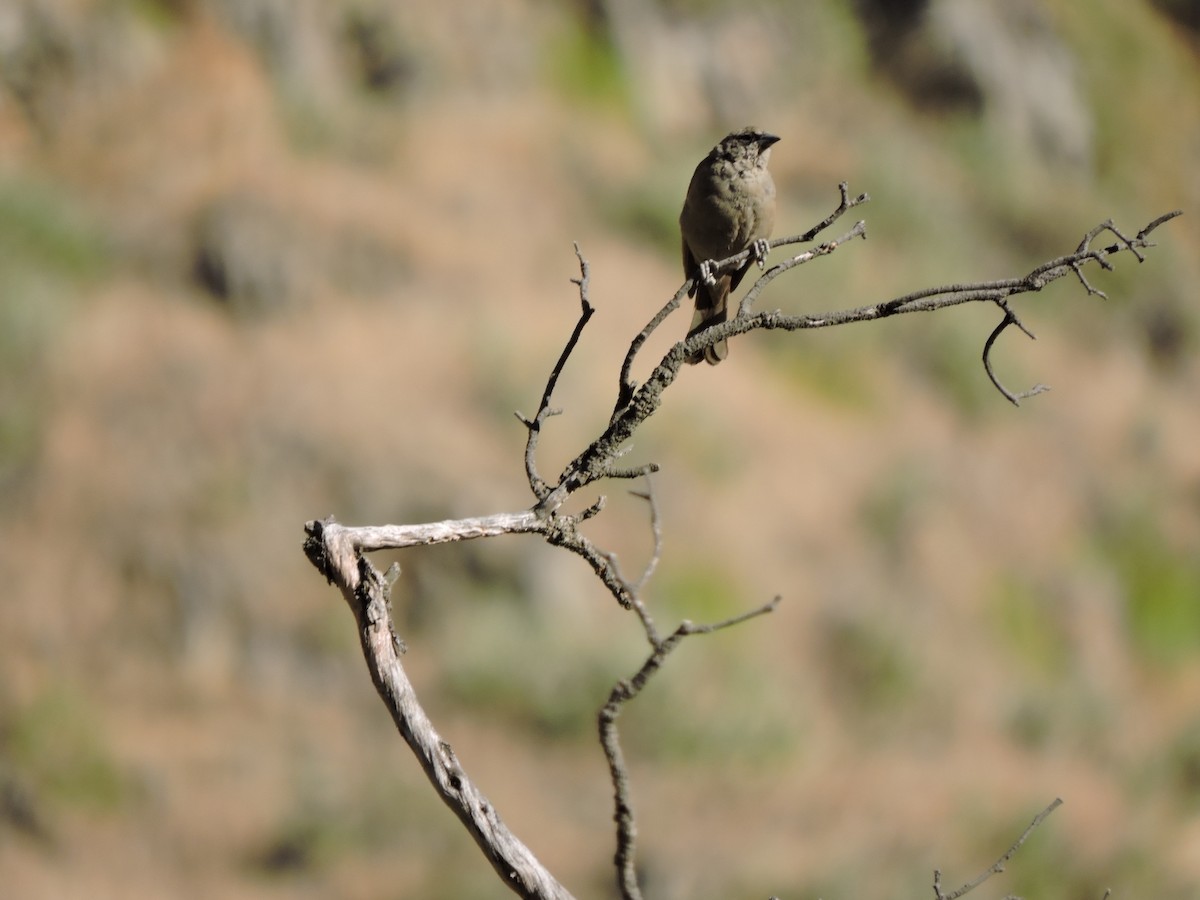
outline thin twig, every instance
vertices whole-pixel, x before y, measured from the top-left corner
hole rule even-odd
[[[747,315],[753,303],[771,281],[793,268],[834,252],[842,245],[856,238],[866,238],[866,221],[859,220],[850,230],[838,238],[821,244],[814,248],[775,265],[763,273],[746,293],[739,305],[737,316]]]
[[[636,673],[629,679],[616,683],[598,716],[600,741],[609,767],[614,793],[614,820],[617,826],[617,848],[614,860],[617,871],[617,883],[623,900],[640,900],[641,894],[636,875],[636,844],[637,830],[628,777],[616,722],[623,705],[636,697],[659,670],[669,655],[688,636],[710,633],[740,624],[748,620],[772,612],[782,600],[777,596],[769,602],[749,612],[715,623],[695,624],[685,620],[666,639],[656,642],[650,654]]]
[[[1099,293],[1087,283],[1080,272],[1080,266],[1091,260],[1107,269],[1113,268],[1107,257],[1123,250],[1131,251],[1141,260],[1140,249],[1154,245],[1145,238],[1157,227],[1182,213],[1175,211],[1156,218],[1131,239],[1126,237],[1108,222],[1102,223],[1087,234],[1076,252],[1043,263],[1021,278],[951,285],[923,289],[884,302],[826,314],[808,315],[785,315],[780,312],[764,312],[749,316],[740,316],[704,332],[702,345],[760,328],[791,330],[832,327],[909,313],[934,311],[970,302],[991,302],[1002,304],[1013,296],[1039,291],[1052,282],[1072,272],[1077,273],[1090,293]],[[1101,251],[1091,249],[1090,243],[1101,231],[1109,231],[1118,236],[1122,243],[1112,245]],[[1018,322],[1008,322],[992,333],[991,342],[1010,324],[1018,324],[1027,335],[1031,332]],[[1013,394],[996,383],[1002,394],[1012,402]],[[1017,397],[1030,396],[1046,388],[1042,387]]]
[[[1135,239],[1140,243],[1144,241],[1145,237],[1161,225],[1170,220],[1182,215],[1182,210],[1177,209],[1163,214],[1154,219],[1139,231]],[[1155,246],[1152,244],[1147,244],[1144,246]]]
[[[629,468],[619,468],[611,467],[606,470],[604,477],[616,479],[638,479],[658,472],[660,467],[657,463],[648,463],[640,466]]]
[[[944,893],[941,888],[941,870],[935,870],[934,874],[933,887],[936,900],[955,900],[973,890],[993,875],[1003,872],[1007,863],[1035,829],[1063,802],[1061,798],[1057,798],[1035,817],[1016,841],[994,864],[975,878],[948,894]]]
[[[661,639],[653,619],[641,597],[641,590],[648,582],[656,570],[661,557],[663,546],[663,539],[658,506],[653,484],[651,477],[648,473],[645,478],[646,484],[646,491],[630,491],[632,495],[646,501],[649,509],[650,528],[653,542],[651,555],[638,580],[631,586],[632,606],[641,621],[648,640],[653,648],[657,646]]]
[[[632,495],[647,502],[653,543],[651,556],[639,579],[634,585],[635,589],[642,589],[653,575],[660,560],[663,547],[663,540],[659,510],[656,495],[651,477],[648,473],[645,477],[646,487],[645,491],[630,491]]]
[[[1002,384],[994,372],[990,355],[994,342],[1007,327],[1015,325],[1031,339],[1036,339],[1035,335],[1024,325],[1005,301],[998,301],[997,305],[1004,311],[1005,316],[992,332],[985,342],[982,354],[982,361],[987,375],[999,392],[1015,406],[1020,406],[1020,400],[1051,390],[1048,385],[1038,383],[1031,388],[1018,394],[1012,392]]]
[[[676,630],[683,636],[706,634],[736,626],[757,617],[773,612],[780,604],[782,597],[778,595],[770,601],[754,609],[715,623],[707,623],[695,624],[685,619]]]
[[[577,528],[578,521],[584,516],[576,517],[554,515],[545,519],[546,525],[545,533],[547,542],[554,546],[562,547],[578,555],[586,562],[617,601],[625,608],[632,608],[635,595],[629,584],[621,574],[619,565],[614,554],[601,550]]]
[[[637,382],[632,379],[631,370],[635,357],[648,338],[667,317],[670,313],[677,309],[691,288],[693,282],[689,279],[633,339],[620,369],[618,394],[612,417],[614,420],[617,415],[628,403],[637,388]]]
[[[524,460],[527,477],[531,490],[538,501],[542,501],[551,490],[537,472],[536,461],[536,450],[542,424],[547,417],[560,414],[560,410],[552,409],[549,405],[554,389],[570,355],[574,350],[586,325],[596,310],[589,302],[590,274],[589,264],[581,252],[578,243],[574,243],[574,249],[580,268],[580,277],[571,279],[572,283],[578,286],[581,314],[572,333],[549,376],[536,415],[529,420],[517,411],[516,416],[526,427],[528,431]]]

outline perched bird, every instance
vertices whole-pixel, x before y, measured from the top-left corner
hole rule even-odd
[[[684,276],[695,280],[689,296],[695,296],[695,311],[688,337],[726,320],[729,293],[737,287],[750,265],[750,260],[736,270],[723,273],[714,279],[708,263],[724,259],[747,249],[752,249],[752,258],[762,265],[775,216],[775,186],[767,167],[771,147],[780,138],[756,128],[748,127],[725,136],[698,165],[694,171],[680,216]],[[728,355],[727,343],[723,340],[687,359],[691,365],[704,360],[715,365]]]

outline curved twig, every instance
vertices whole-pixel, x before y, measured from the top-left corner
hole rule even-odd
[[[985,342],[982,354],[982,361],[987,375],[999,392],[1015,406],[1020,406],[1020,400],[1048,391],[1050,387],[1042,383],[1036,384],[1031,388],[1018,394],[1011,391],[1002,384],[994,372],[991,360],[991,350],[996,340],[1005,329],[1012,325],[1016,326],[1031,339],[1036,339],[1035,335],[1022,323],[1006,302],[1000,300],[997,304],[1005,312],[1005,316],[991,333]]]

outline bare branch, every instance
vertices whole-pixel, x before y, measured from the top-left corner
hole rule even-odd
[[[686,620],[677,628],[677,633],[681,632],[683,636],[706,634],[736,626],[757,617],[773,612],[778,606],[782,599],[778,594],[770,601],[757,608],[715,623],[706,623],[696,624]]]
[[[577,523],[585,516],[575,517],[556,515],[544,519],[546,540],[553,546],[563,547],[584,559],[618,602],[625,608],[631,608],[634,602],[634,591],[622,576],[615,556],[596,547],[593,542],[578,530]]]
[[[535,455],[541,426],[547,417],[559,414],[560,410],[551,409],[549,403],[558,379],[577,344],[584,328],[595,311],[588,298],[590,283],[590,269],[576,242],[574,248],[580,267],[580,278],[570,280],[578,286],[582,314],[549,376],[536,415],[531,419],[527,419],[518,412],[517,416],[528,429],[528,434],[525,455],[525,467],[531,490],[538,501],[543,501],[550,489],[537,472]]]
[[[417,758],[440,798],[459,818],[504,883],[520,897],[541,900],[571,900],[571,894],[548,872],[525,845],[507,828],[490,802],[468,777],[449,744],[439,736],[420,704],[398,656],[398,647],[403,646],[394,630],[389,611],[389,583],[348,540],[348,531],[327,520],[306,524],[305,552],[321,572],[338,587],[357,620],[362,649],[373,683],[391,714],[396,727]]]
[[[699,634],[707,634],[742,623],[750,619],[770,612],[777,608],[781,598],[777,596],[768,603],[752,611],[720,622],[697,625],[685,620],[664,640],[654,642],[652,652],[632,678],[618,682],[613,688],[598,717],[600,741],[608,764],[614,791],[614,820],[617,826],[617,847],[615,858],[618,884],[623,900],[640,900],[641,895],[636,876],[636,824],[628,778],[616,722],[623,705],[636,697],[684,638]]]
[[[1104,295],[1088,283],[1080,269],[1091,260],[1108,270],[1113,268],[1107,257],[1123,250],[1131,251],[1141,262],[1144,258],[1139,249],[1154,246],[1146,237],[1158,226],[1181,214],[1179,210],[1158,217],[1138,232],[1136,238],[1128,238],[1107,220],[1088,232],[1075,252],[1043,263],[1021,278],[950,285],[924,289],[880,303],[831,313],[815,315],[785,315],[778,311],[747,316],[741,315],[759,284],[780,274],[772,269],[765,273],[748,293],[737,316],[725,323],[709,329],[694,339],[701,346],[759,328],[793,330],[830,327],[884,318],[899,314],[934,311],[969,302],[994,302],[1007,309],[1006,301],[1013,296],[1042,290],[1045,286],[1071,272],[1075,273],[1089,293]],[[1015,324],[1032,338],[1032,334],[1012,313],[989,338],[984,354],[985,368],[994,384],[1010,402],[1047,390],[1040,385],[1022,394],[1014,394],[999,383],[990,365],[991,344],[1008,325]],[[1101,250],[1090,249],[1092,241],[1105,230],[1113,233],[1120,241]]]
[[[531,510],[413,525],[344,526],[330,519],[317,523],[307,522],[306,533],[316,524],[323,525],[325,542],[354,551],[369,552],[390,549],[399,549],[511,534],[544,532],[547,526]]]
[[[1170,220],[1182,215],[1182,210],[1178,209],[1162,214],[1154,219],[1139,231],[1135,239],[1141,245],[1146,236],[1163,224]],[[1145,246],[1155,246],[1152,244],[1145,244]]]
[[[691,289],[693,282],[689,279],[634,338],[623,362],[620,372],[618,394],[612,417],[614,420],[621,409],[627,406],[637,387],[637,383],[631,378],[631,369],[636,355],[654,330],[666,319],[669,314],[679,307],[683,299]]]
[[[549,544],[570,550],[585,560],[619,602],[628,609],[631,603],[632,589],[621,576],[614,557],[601,551],[577,529],[578,523],[593,517],[603,509],[604,499],[600,499],[576,516],[557,515],[549,518],[537,514],[534,510],[414,525],[344,526],[331,519],[306,523],[306,534],[319,529],[330,558],[336,563],[332,571],[320,558],[309,558],[331,582],[337,567],[345,567],[356,554],[389,549],[400,549],[510,534],[541,533]]]
[[[942,892],[940,870],[935,870],[934,874],[933,887],[936,900],[955,900],[973,890],[993,875],[1004,871],[1007,863],[1033,832],[1062,802],[1061,798],[1057,798],[1035,817],[1016,841],[994,864],[975,878],[948,894]]]
[[[616,468],[610,467],[605,472],[604,477],[616,479],[637,479],[659,472],[659,465],[656,463],[649,463],[631,468]]]
[[[773,266],[761,275],[743,298],[739,306],[737,316],[747,315],[751,306],[765,287],[778,276],[791,269],[817,258],[831,254],[840,246],[855,238],[866,238],[866,222],[860,220],[847,232],[837,239],[823,243],[812,249]]]
[[[637,881],[636,862],[636,846],[637,830],[627,770],[620,744],[616,721],[622,704],[632,698],[629,682],[619,682],[613,689],[607,702],[601,709],[598,720],[600,742],[607,762],[614,791],[614,818],[617,828],[617,845],[614,860],[617,871],[618,886],[623,900],[640,900],[641,894]]]
[[[1091,262],[1111,270],[1109,257],[1126,250],[1141,261],[1151,232],[1180,213],[1176,211],[1156,218],[1130,239],[1107,220],[1088,232],[1074,253],[1043,263],[1021,278],[929,288],[875,304],[817,315],[786,315],[779,311],[752,312],[752,307],[767,286],[786,271],[826,255],[867,232],[861,220],[843,235],[799,253],[765,270],[744,297],[734,317],[670,348],[640,386],[631,377],[633,362],[649,336],[679,306],[693,284],[687,281],[632,341],[620,371],[616,406],[604,430],[564,467],[555,484],[544,480],[537,471],[536,452],[543,422],[560,412],[550,406],[556,384],[594,311],[589,301],[589,266],[578,247],[580,316],[547,380],[537,411],[530,419],[516,413],[528,431],[525,453],[526,477],[537,501],[533,509],[419,525],[343,526],[331,519],[306,523],[305,554],[328,580],[337,585],[354,612],[371,676],[397,726],[445,803],[454,810],[507,885],[522,897],[566,899],[570,896],[506,827],[466,775],[450,747],[437,734],[419,705],[398,659],[403,646],[392,625],[388,607],[389,589],[399,571],[394,567],[384,577],[364,558],[363,553],[510,534],[534,534],[581,557],[623,607],[634,609],[641,621],[652,650],[638,672],[615,686],[599,715],[600,736],[614,785],[618,881],[626,900],[640,898],[635,869],[636,828],[616,721],[623,704],[637,696],[683,638],[727,628],[776,609],[779,597],[751,612],[721,622],[697,625],[685,620],[664,640],[639,594],[657,566],[663,545],[652,485],[638,495],[648,501],[655,549],[640,578],[632,584],[622,574],[616,556],[595,545],[579,528],[605,508],[603,496],[574,516],[562,512],[563,504],[582,488],[600,479],[644,477],[657,470],[656,463],[618,467],[634,433],[657,410],[688,356],[707,345],[757,329],[797,330],[835,326],[974,302],[996,302],[1005,315],[984,344],[983,365],[997,389],[1014,404],[1045,387],[1015,394],[1003,386],[992,369],[991,352],[999,336],[1012,325],[1033,337],[1008,304],[1010,297],[1037,290],[1072,272],[1089,293],[1104,295],[1089,284],[1082,268]],[[771,248],[812,241],[850,209],[869,200],[866,193],[852,198],[843,182],[837,209],[806,233],[771,241]],[[1033,830],[1061,801],[1054,801],[987,873],[950,895],[942,894],[939,871],[933,885],[938,900],[956,900],[1002,867]],[[715,263],[714,273],[746,264],[752,250]],[[1097,250],[1092,246],[1106,232],[1117,242]]]
[[[660,405],[663,392],[675,381],[685,357],[710,344],[758,329],[799,330],[839,326],[917,312],[930,312],[970,302],[1001,302],[1020,294],[1038,291],[1091,259],[1108,266],[1107,256],[1125,249],[1133,251],[1151,246],[1146,237],[1160,225],[1181,213],[1177,211],[1160,216],[1142,229],[1136,237],[1097,251],[1090,248],[1090,242],[1104,230],[1120,233],[1106,223],[1089,232],[1081,249],[1041,264],[1021,278],[948,285],[923,289],[875,304],[821,314],[787,315],[778,310],[744,315],[740,314],[672,347],[642,385],[629,393],[628,402],[618,406],[605,431],[564,469],[556,486],[541,500],[538,509],[544,514],[554,510],[575,490],[607,475],[607,461]],[[830,252],[850,238],[866,233],[857,227],[828,245]],[[815,250],[779,265],[789,268],[817,255]],[[758,281],[773,279],[782,273],[772,266]],[[773,242],[774,247],[806,236],[802,235]],[[842,205],[865,202],[865,195]],[[748,256],[743,254],[729,259],[745,261]],[[624,381],[621,389],[627,391],[632,382]],[[718,269],[731,261],[720,262]]]
[[[578,522],[585,521],[598,515],[604,508],[607,502],[605,496],[601,494],[594,503],[580,512],[574,519]]]
[[[650,523],[653,541],[653,547],[652,554],[642,574],[634,586],[637,590],[641,588],[649,581],[656,569],[661,556],[663,542],[658,504],[652,481],[648,472],[645,478],[647,487],[645,491],[630,491],[632,495],[646,501],[649,508]]]
[[[1023,324],[1005,301],[1000,301],[996,304],[1005,312],[1005,316],[989,336],[984,344],[982,359],[986,373],[993,384],[1014,406],[1020,406],[1020,400],[1051,390],[1048,385],[1038,383],[1028,390],[1015,394],[1005,387],[994,373],[990,355],[993,344],[1001,333],[1011,325],[1015,325],[1031,339],[1036,339],[1035,335]]]
[[[660,560],[663,546],[661,526],[656,496],[651,478],[647,474],[646,479],[647,488],[644,492],[631,491],[632,495],[645,500],[649,506],[650,525],[653,541],[652,553],[638,581],[631,585],[631,605],[641,621],[648,640],[652,647],[656,647],[661,639],[654,621],[640,595],[641,590],[653,575]]]

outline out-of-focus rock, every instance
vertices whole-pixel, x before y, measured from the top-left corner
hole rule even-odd
[[[771,16],[742,14],[740,8],[719,8],[702,15],[675,15],[659,4],[636,0],[612,0],[606,5],[611,23],[612,35],[627,68],[630,82],[638,86],[634,99],[643,120],[663,135],[712,130],[715,124],[725,129],[757,120],[774,94],[774,87],[787,47]]]
[[[37,132],[52,137],[81,105],[96,103],[103,96],[126,88],[156,59],[158,47],[149,27],[124,4],[75,4],[45,0],[13,0],[0,5],[0,93],[8,93]]]
[[[294,303],[302,297],[309,280],[304,274],[305,260],[292,219],[261,197],[237,192],[220,197],[199,213],[196,226],[193,271],[196,283],[212,296],[224,302],[237,314],[252,314],[269,312]]]
[[[910,0],[899,4],[880,0],[859,0],[857,6],[868,33],[868,42],[875,64],[916,106],[936,111],[961,111],[984,117],[995,140],[1004,142],[1008,151],[1065,169],[1089,171],[1093,165],[1093,118],[1077,85],[1073,55],[1038,4],[1025,0]]]

